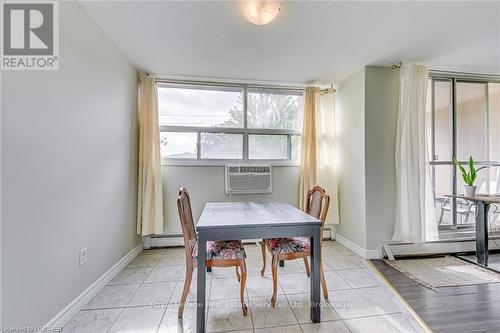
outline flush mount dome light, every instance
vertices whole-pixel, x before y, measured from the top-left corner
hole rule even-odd
[[[264,25],[271,22],[277,17],[280,12],[280,1],[264,0],[245,0],[241,2],[243,12],[248,21],[256,25]]]

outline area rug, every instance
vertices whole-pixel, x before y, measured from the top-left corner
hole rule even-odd
[[[385,260],[386,263],[418,283],[430,289],[435,290],[442,287],[449,287],[496,283],[500,283],[500,274],[491,271],[451,256],[420,259]]]

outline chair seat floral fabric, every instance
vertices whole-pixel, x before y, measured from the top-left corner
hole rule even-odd
[[[268,239],[265,241],[269,251],[272,255],[279,254],[287,254],[299,252],[306,252],[310,251],[310,238],[306,237],[296,237],[294,238],[278,238]]]
[[[232,259],[242,259],[246,258],[246,253],[243,246],[242,242],[238,240],[230,240],[228,241],[207,241],[206,256],[206,260]],[[194,245],[193,252],[192,254],[194,259],[196,259],[198,254],[198,246],[197,241]]]

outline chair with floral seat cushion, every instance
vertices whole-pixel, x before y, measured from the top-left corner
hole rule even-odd
[[[280,254],[310,251],[310,238],[304,237],[299,237],[295,238],[280,238],[270,239],[266,240],[268,249],[271,255]]]
[[[206,267],[235,267],[237,279],[240,281],[240,300],[244,316],[246,316],[248,311],[247,307],[244,301],[244,293],[247,275],[245,258],[246,254],[241,240],[231,240],[229,241],[208,241],[206,247]],[[197,236],[193,219],[189,194],[183,186],[178,193],[177,206],[182,228],[186,255],[186,262],[185,279],[178,312],[178,318],[182,320],[184,307],[191,283],[194,269],[197,265],[198,247]]]
[[[228,241],[207,241],[206,251],[207,253],[206,260],[212,260],[231,259],[235,260],[240,259],[246,259],[246,254],[242,242],[237,240],[232,240]],[[195,242],[192,255],[194,260],[196,259],[198,250],[197,242]]]
[[[275,305],[277,295],[277,278],[278,264],[280,260],[292,260],[302,258],[304,262],[307,276],[310,276],[310,269],[307,257],[310,256],[311,243],[309,237],[293,237],[289,238],[283,238],[263,239],[261,245],[263,263],[263,267],[260,274],[264,277],[266,266],[266,247],[272,256],[272,261],[271,265],[273,278],[273,295],[270,304]],[[322,222],[321,235],[323,234],[323,227],[328,211],[330,199],[322,187],[316,186],[307,193],[306,207],[305,212],[317,218]],[[321,257],[320,264],[320,279],[325,299],[328,299],[328,292],[325,277],[324,279],[322,259]],[[322,238],[319,243],[322,245]]]

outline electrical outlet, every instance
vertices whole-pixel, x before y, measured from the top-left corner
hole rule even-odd
[[[87,248],[84,248],[79,251],[79,266],[82,266],[86,264],[88,259],[87,252]]]

